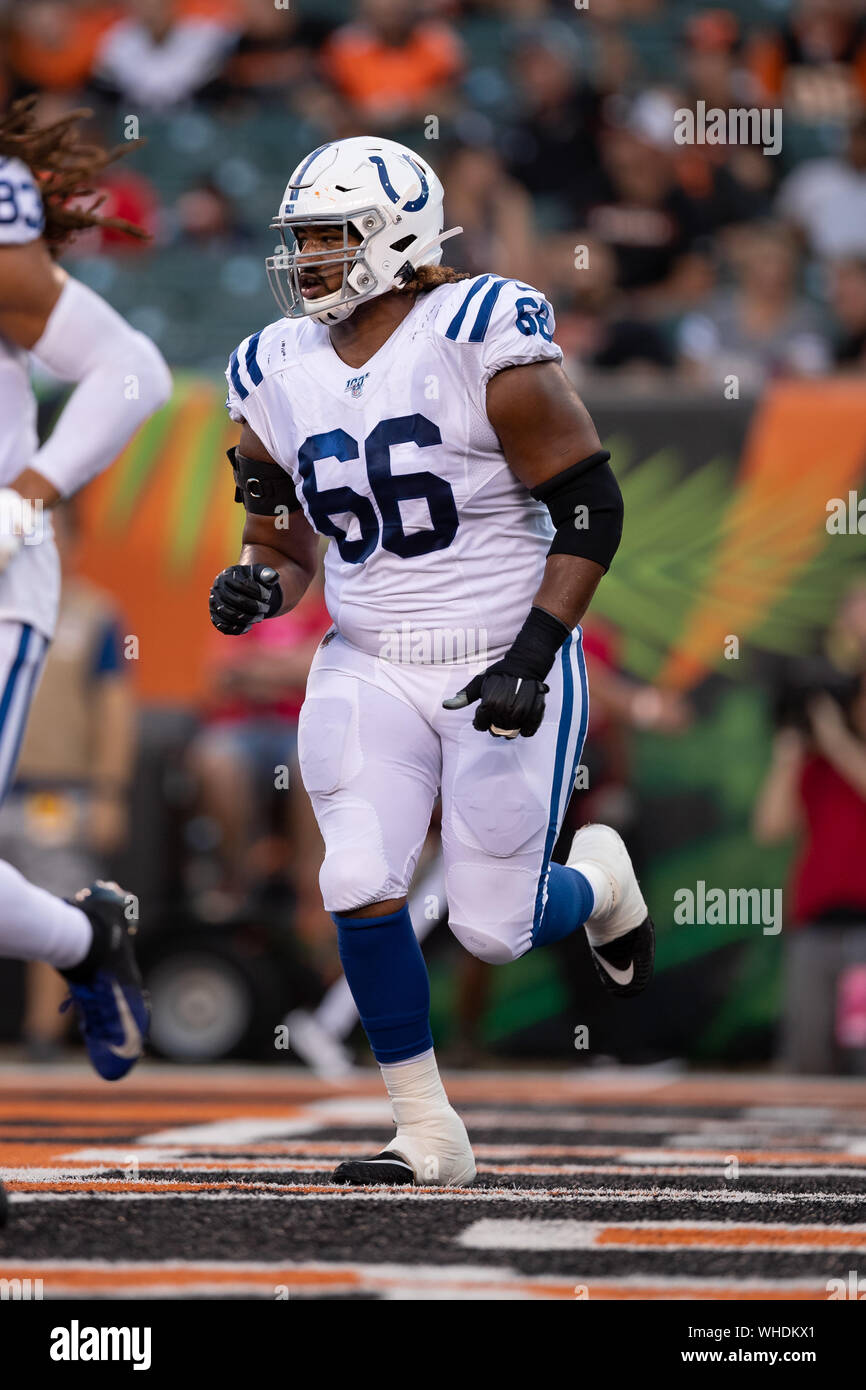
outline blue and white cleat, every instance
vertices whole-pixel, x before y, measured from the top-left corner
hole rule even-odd
[[[150,1021],[150,1005],[133,952],[131,939],[136,929],[126,918],[127,896],[116,883],[98,880],[68,901],[86,914],[93,928],[93,943],[85,959],[77,967],[60,972],[69,983],[70,995],[61,1007],[63,1012],[71,1005],[75,1005],[79,1026],[92,1064],[101,1077],[109,1081],[118,1080],[127,1074],[142,1055]]]
[[[609,992],[621,998],[635,996],[647,986],[653,974],[655,941],[654,926],[623,840],[612,827],[590,823],[576,832],[567,861],[568,866],[586,872],[596,893],[596,907],[584,925],[593,960],[602,983]]]

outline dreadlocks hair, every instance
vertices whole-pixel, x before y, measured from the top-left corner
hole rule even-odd
[[[398,293],[420,295],[427,293],[445,284],[450,284],[471,278],[471,272],[457,270],[443,266],[422,266],[417,268],[411,278],[397,290]]]
[[[37,96],[28,96],[15,102],[0,120],[0,157],[21,159],[30,169],[39,184],[45,215],[45,224],[42,235],[54,256],[79,232],[95,227],[116,230],[140,239],[149,239],[149,233],[127,220],[101,216],[98,211],[106,195],[99,196],[87,207],[69,207],[71,201],[95,195],[94,184],[104,169],[144,141],[129,141],[110,150],[81,141],[80,122],[93,116],[89,109],[77,109],[50,124],[38,126],[35,112]]]

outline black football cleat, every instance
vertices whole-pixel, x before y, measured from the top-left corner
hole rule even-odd
[[[593,912],[586,924],[587,938],[594,964],[604,987],[616,997],[625,998],[639,994],[648,984],[653,974],[655,942],[654,926],[625,845],[618,833],[610,827],[598,824],[588,824],[576,832],[567,861],[569,866],[579,869],[581,862],[602,869],[611,885],[610,902],[604,910]],[[613,938],[601,944],[594,944],[591,938],[594,926]]]
[[[591,954],[598,973],[606,989],[617,997],[624,998],[638,994],[647,986],[653,974],[655,937],[653,921],[648,915],[643,923],[621,937],[604,946],[591,947]]]
[[[337,1184],[366,1185],[382,1184],[393,1185],[415,1185],[415,1176],[412,1167],[398,1155],[386,1150],[368,1159],[349,1160],[340,1164],[332,1175],[331,1181]]]

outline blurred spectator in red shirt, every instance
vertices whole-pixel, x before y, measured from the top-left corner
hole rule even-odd
[[[338,30],[322,52],[323,71],[362,122],[385,128],[433,113],[441,116],[450,104],[451,91],[463,67],[462,47],[455,31],[446,23],[419,17],[409,0],[363,0],[358,20]]]
[[[820,1073],[836,1071],[849,1060],[839,1052],[838,1036],[848,990],[846,976],[866,963],[866,678],[861,678],[859,693],[846,714],[829,694],[815,697],[809,705],[810,736],[788,727],[776,734],[771,765],[757,804],[754,823],[758,842],[771,845],[797,832],[800,843],[788,895],[787,927],[799,929],[787,935],[785,943],[785,994],[781,1043],[782,1061],[794,1072]]]
[[[159,233],[160,207],[157,193],[149,180],[139,173],[121,164],[110,169],[101,175],[96,194],[105,198],[99,212],[106,217],[122,219],[142,228],[153,238]],[[63,254],[70,259],[106,254],[125,257],[144,255],[152,248],[152,241],[132,237],[124,232],[110,228],[95,227],[81,233]],[[85,206],[92,202],[92,197],[82,200]]]

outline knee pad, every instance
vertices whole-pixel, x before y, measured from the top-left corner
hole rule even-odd
[[[468,847],[497,858],[508,858],[543,841],[549,818],[549,807],[536,793],[532,775],[522,757],[524,750],[518,747],[520,740],[491,742],[475,732],[473,742],[467,741],[459,755],[454,784],[452,811],[452,824],[455,835]]]
[[[474,927],[470,927],[454,921],[449,917],[450,929],[454,935],[469,952],[482,961],[495,965],[510,963],[524,953],[525,949],[518,949],[515,943],[492,934],[492,929],[484,930]]]
[[[325,909],[330,912],[345,913],[402,894],[391,890],[387,866],[383,857],[367,845],[332,850],[327,853],[320,871],[319,880]]]
[[[535,896],[537,891],[537,877],[527,869],[497,864],[492,870],[467,862],[449,865],[446,874],[450,929],[465,948],[478,958],[492,964],[509,963],[526,953],[531,947]]]

